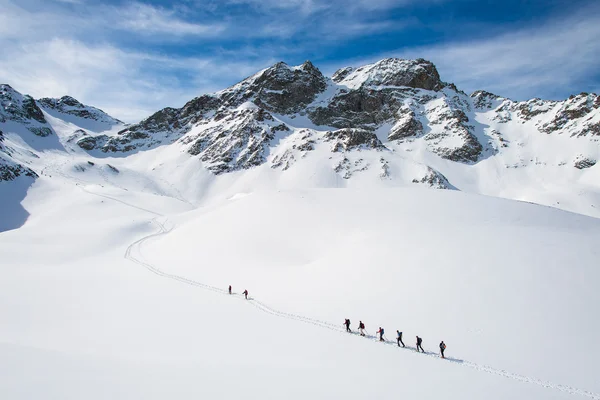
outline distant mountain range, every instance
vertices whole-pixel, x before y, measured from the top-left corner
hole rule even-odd
[[[161,165],[181,162],[181,154],[200,163],[196,166],[217,176],[259,169],[247,177],[250,188],[258,176],[284,180],[291,173],[296,186],[340,187],[397,186],[415,185],[459,190],[536,202],[597,216],[600,205],[600,171],[595,165],[600,155],[600,98],[595,94],[581,93],[563,101],[540,100],[515,101],[481,90],[468,95],[452,84],[442,81],[435,66],[424,59],[408,60],[390,58],[357,68],[342,68],[327,78],[309,61],[299,66],[277,63],[224,90],[194,98],[180,108],[164,108],[137,124],[127,125],[96,108],[84,105],[71,97],[34,99],[6,85],[0,85],[0,181],[11,181],[23,175],[31,179],[39,176],[46,150],[63,151],[91,159],[111,157],[125,159],[141,152],[151,152]]]

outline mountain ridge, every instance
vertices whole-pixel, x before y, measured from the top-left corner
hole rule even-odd
[[[72,97],[33,99],[3,84],[4,106],[0,113],[0,127],[9,138],[1,157],[39,174],[43,163],[33,159],[13,143],[14,134],[34,144],[33,153],[43,158],[44,146],[66,151],[88,159],[111,158],[126,166],[132,156],[144,157],[144,153],[164,169],[187,160],[195,165],[191,170],[208,171],[213,177],[258,169],[247,177],[276,176],[284,182],[296,175],[298,185],[339,187],[372,185],[395,186],[418,185],[443,189],[453,189],[537,202],[579,211],[596,215],[600,189],[596,183],[600,132],[600,96],[582,93],[561,101],[536,99],[516,101],[482,90],[467,94],[451,83],[443,81],[433,63],[423,59],[409,60],[389,58],[365,66],[341,68],[328,78],[309,60],[295,67],[280,61],[225,89],[193,98],[180,108],[166,107],[136,124],[127,125],[94,107],[83,105]],[[573,193],[563,193],[560,186],[569,187]]]

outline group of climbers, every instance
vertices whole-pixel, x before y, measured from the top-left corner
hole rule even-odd
[[[417,352],[425,352],[422,346],[422,338],[416,335],[416,348]],[[406,347],[402,339],[403,332],[397,330],[397,342],[398,346]],[[379,341],[383,342],[387,339],[384,338],[384,328],[380,327],[376,332],[379,336]],[[361,336],[365,336],[365,326],[363,322],[359,321],[358,328]],[[441,356],[443,358],[445,358],[444,352],[446,348],[446,344],[442,341],[439,345]],[[346,318],[344,323],[347,332],[352,333],[350,326],[351,324],[350,319]]]
[[[416,350],[425,353],[425,352],[422,346],[422,338],[416,335]],[[402,339],[403,332],[397,330],[397,340],[398,346],[406,347]],[[365,337],[365,324],[361,321],[359,321],[358,329],[361,336]],[[379,335],[379,340],[383,342],[385,341],[384,334],[384,328],[380,327],[379,328],[376,333]],[[348,333],[352,333],[350,319],[346,318],[344,324]],[[439,345],[441,356],[443,358],[445,358],[444,352],[446,348],[446,344],[442,341]],[[248,290],[245,290],[241,293],[244,295],[246,300],[248,299]],[[228,288],[228,292],[231,296],[232,292],[232,287],[230,284]]]

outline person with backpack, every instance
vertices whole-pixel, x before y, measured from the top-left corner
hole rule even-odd
[[[229,285],[228,291],[231,296],[232,293],[232,287],[233,286]]]
[[[380,339],[378,340],[382,341],[385,341],[383,337],[384,333],[384,329],[381,327],[379,327],[379,329],[376,333],[380,334]]]
[[[350,328],[350,324],[351,324],[349,319],[345,319],[344,325],[346,326],[346,331],[350,333],[352,333],[351,329]]]
[[[417,341],[416,344],[417,348],[416,348],[419,353],[419,349],[424,353],[425,353],[424,349],[422,347],[422,338],[416,336]]]
[[[361,321],[359,321],[359,328],[360,334],[361,336],[365,336],[364,329],[365,331],[365,326],[363,322]]]
[[[403,348],[404,346],[405,348],[405,346],[402,340],[402,331],[401,333],[398,329],[397,332],[397,342],[399,347],[401,343]]]
[[[244,294],[246,301],[248,298],[248,291],[246,290],[244,290],[243,294]]]
[[[446,346],[444,342],[442,340],[439,346],[440,347],[441,357],[445,359],[444,352],[446,348]]]

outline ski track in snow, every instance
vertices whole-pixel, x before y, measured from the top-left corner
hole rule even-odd
[[[112,197],[87,190],[79,179],[74,179],[83,190],[87,193],[115,201],[127,206],[156,215],[150,221],[158,226],[159,231],[141,238],[129,245],[125,251],[124,258],[145,268],[149,271],[161,277],[170,279],[193,286],[242,300],[261,311],[274,316],[302,322],[346,334],[344,327],[324,321],[281,311],[251,297],[246,300],[239,294],[229,295],[228,290],[206,284],[178,275],[165,272],[144,260],[141,250],[141,246],[144,242],[168,233],[172,230],[166,228],[165,224],[168,220],[164,215],[123,201]],[[446,361],[476,370],[500,376],[520,382],[533,384],[570,394],[583,396],[595,400],[600,400],[599,394],[565,385],[557,384],[495,368],[459,359],[448,357],[442,360],[436,352],[427,352],[421,354],[440,361]],[[402,350],[413,351],[417,348],[410,346],[398,347],[395,341],[380,342],[376,336],[366,334],[366,338]],[[56,171],[65,178],[73,179],[60,171]],[[158,220],[159,216],[165,218],[163,224]],[[360,338],[357,332],[353,332],[356,338]]]

